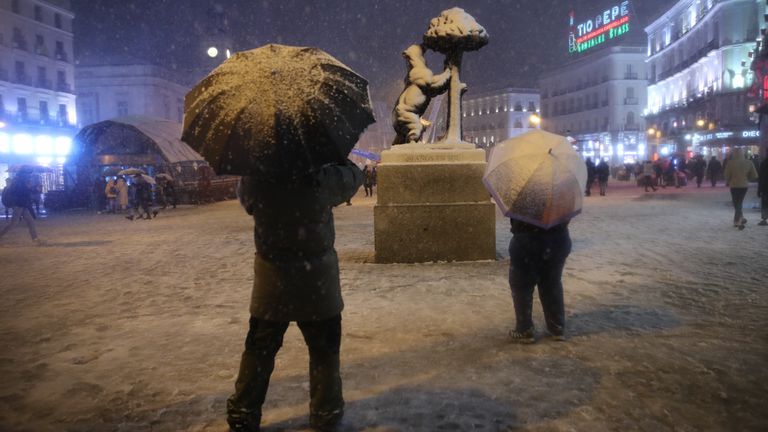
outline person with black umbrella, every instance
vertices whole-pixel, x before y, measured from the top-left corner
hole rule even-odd
[[[309,352],[310,425],[317,430],[332,430],[340,423],[344,410],[340,369],[341,315],[343,307],[332,208],[349,200],[363,183],[363,173],[346,158],[365,128],[374,121],[370,104],[367,81],[323,51],[313,48],[268,45],[260,48],[235,54],[199,83],[186,97],[185,124],[182,139],[203,155],[217,173],[242,175],[238,193],[242,206],[254,219],[255,257],[249,328],[234,391],[227,401],[227,421],[233,431],[260,431],[262,409],[277,354],[288,326],[295,320],[302,333]]]

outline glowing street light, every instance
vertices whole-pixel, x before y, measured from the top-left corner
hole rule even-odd
[[[531,116],[530,114],[529,121],[530,123],[536,126],[539,126],[541,123],[541,119],[538,115],[534,114],[532,114]]]
[[[698,127],[704,127],[706,123],[707,122],[703,119],[698,119],[696,123]]]
[[[656,129],[652,127],[647,130],[648,135],[653,136],[656,134]]]
[[[214,58],[218,56],[218,50],[216,47],[212,46],[207,49],[207,55],[212,58]]]

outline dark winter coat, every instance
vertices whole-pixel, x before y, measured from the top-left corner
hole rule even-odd
[[[719,177],[720,174],[722,169],[722,165],[719,160],[713,157],[710,161],[707,167],[707,175],[711,178],[715,178]]]
[[[610,170],[609,166],[605,161],[601,161],[595,168],[595,175],[597,176],[598,182],[602,183],[607,182],[610,175]]]
[[[241,204],[254,219],[254,237],[256,249],[254,268],[254,281],[251,300],[250,312],[253,317],[269,321],[304,321],[325,319],[339,314],[343,308],[339,276],[338,259],[334,248],[335,234],[332,207],[345,202],[355,194],[363,182],[363,173],[349,160],[345,165],[329,165],[311,175],[292,181],[266,181],[248,177],[242,178],[239,190]]]
[[[594,180],[595,176],[595,170],[596,170],[594,162],[589,159],[584,163],[586,164],[587,172],[588,183],[590,183]]]
[[[30,178],[26,176],[20,175],[12,180],[11,184],[7,187],[7,191],[4,191],[3,202],[4,206],[11,208],[15,207],[32,208],[32,193],[33,191],[30,185]]]

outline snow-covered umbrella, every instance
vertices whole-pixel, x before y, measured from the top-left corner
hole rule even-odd
[[[156,183],[155,179],[148,175],[144,174],[135,174],[131,177],[133,177],[134,181],[141,182],[145,182],[150,184],[155,185]]]
[[[253,50],[237,53],[225,61],[192,89],[185,98],[185,113],[182,139],[203,155],[218,174],[252,175],[257,173],[299,175],[327,164],[345,160],[364,129],[374,121],[366,80],[320,49],[270,44]]]
[[[505,215],[543,228],[548,228],[566,221],[582,211],[582,195],[586,185],[586,166],[566,137],[539,130],[534,130],[502,142],[494,147],[483,178],[483,182]]]
[[[136,174],[143,175],[147,173],[143,170],[138,168],[129,168],[121,170],[116,174],[118,175],[138,175]]]

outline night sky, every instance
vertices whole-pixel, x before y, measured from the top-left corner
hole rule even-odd
[[[266,0],[188,1],[168,0],[72,0],[75,15],[75,51],[78,59],[88,62],[103,56],[127,56],[163,65],[193,78],[214,66],[204,55],[205,39],[216,31],[206,17],[212,7],[222,8],[226,17],[226,35],[237,52],[270,43],[320,47],[370,80],[373,97],[391,98],[400,90],[405,68],[400,52],[409,45],[419,42],[431,19],[445,9],[455,6],[462,7],[486,28],[491,37],[489,45],[479,51],[465,54],[463,79],[473,90],[503,86],[536,87],[538,73],[563,63],[569,59],[567,52],[568,11],[573,7],[578,19],[596,14],[620,0],[441,0]],[[641,28],[673,4],[671,0],[638,0],[633,2],[633,36],[642,44],[644,34]],[[441,67],[442,57],[430,56],[429,65],[435,71]]]

